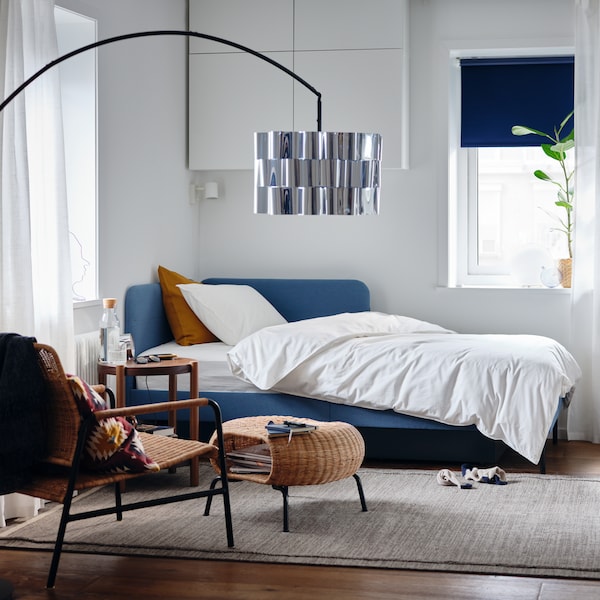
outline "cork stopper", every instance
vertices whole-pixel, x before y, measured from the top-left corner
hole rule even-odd
[[[104,298],[103,301],[103,307],[106,308],[115,308],[117,302],[116,298]]]

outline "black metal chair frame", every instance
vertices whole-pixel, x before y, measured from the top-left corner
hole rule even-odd
[[[226,478],[221,479],[221,487],[212,486],[208,489],[196,490],[186,493],[149,500],[127,503],[122,503],[121,480],[113,483],[115,496],[115,505],[109,507],[76,513],[71,513],[71,507],[81,459],[88,431],[97,418],[105,418],[111,411],[122,415],[123,409],[111,409],[107,411],[102,411],[101,415],[94,414],[82,421],[78,435],[76,455],[70,473],[68,486],[63,508],[47,583],[48,588],[54,587],[67,526],[71,522],[97,517],[109,514],[116,514],[117,520],[121,522],[124,512],[144,508],[199,498],[207,498],[211,501],[214,496],[222,495],[224,499],[227,542],[229,548],[234,546],[233,530],[231,514],[228,482]],[[225,457],[223,451],[223,437],[221,423],[221,412],[217,403],[209,399],[207,404],[213,409],[217,434],[219,442],[219,450],[218,459],[222,469],[225,470]],[[152,406],[154,412],[159,412],[168,408],[172,410],[173,406],[164,406],[169,403],[160,403]],[[181,401],[176,408],[184,408],[185,401]],[[135,415],[142,414],[137,406]]]

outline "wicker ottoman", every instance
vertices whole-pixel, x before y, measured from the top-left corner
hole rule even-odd
[[[235,419],[223,423],[225,453],[262,443],[268,443],[271,454],[271,469],[269,473],[228,473],[228,480],[245,480],[263,484],[268,484],[283,494],[283,531],[289,531],[288,512],[288,487],[294,486],[324,484],[353,476],[357,484],[362,510],[367,510],[361,482],[357,472],[363,461],[365,452],[364,440],[358,430],[348,423],[340,422],[323,422],[288,416],[261,416]],[[288,436],[278,437],[269,437],[265,428],[269,420],[279,424],[287,420],[300,421],[317,425],[318,429],[310,433],[294,435],[288,443]],[[217,461],[211,461],[214,469],[220,475]],[[211,504],[207,502],[206,513],[207,515]],[[214,434],[210,442],[216,441]],[[213,485],[219,480],[218,476]]]

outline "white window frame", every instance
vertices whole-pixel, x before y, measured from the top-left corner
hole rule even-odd
[[[67,103],[63,90],[63,120],[66,128],[70,123],[71,138],[65,128],[66,170],[66,179],[69,210],[69,229],[71,245],[73,303],[76,308],[98,301],[98,275],[99,271],[98,248],[98,207],[97,120],[97,64],[93,76],[94,89],[86,95],[83,112],[78,102],[81,98],[69,94],[71,101]],[[61,54],[97,40],[97,24],[96,19],[57,5],[55,7],[55,17],[70,26],[69,20],[73,20],[75,30],[64,39],[66,46]],[[61,76],[61,86],[70,84],[63,81],[65,77],[70,77],[73,83],[81,81],[76,61],[80,57],[76,57],[59,65]],[[86,223],[93,217],[93,223],[86,227],[86,232],[74,232],[73,221],[78,219],[85,219]],[[87,64],[96,62],[96,51],[92,50],[79,55]],[[82,212],[80,204],[83,197],[86,202],[93,202],[93,206],[85,205]],[[93,110],[93,132],[90,125],[89,112]],[[79,281],[88,278],[81,291]],[[77,131],[84,131],[90,134],[82,137]],[[69,156],[73,157],[77,164],[70,164]],[[81,247],[82,242],[77,234],[81,235],[85,247]],[[90,107],[90,96],[94,105]],[[82,26],[85,33],[82,40]],[[71,88],[78,89],[75,84]],[[83,75],[87,77],[88,70]],[[83,159],[83,163],[76,162]],[[80,295],[83,290],[85,296]]]
[[[483,48],[449,49],[448,112],[448,194],[447,198],[448,218],[447,287],[497,287],[510,288],[515,287],[513,279],[499,267],[480,267],[477,263],[478,250],[477,225],[477,148],[461,148],[460,113],[461,108],[460,89],[460,59],[467,58],[530,56],[538,56],[575,53],[573,46],[553,46],[545,45],[538,47],[498,47],[491,49]]]

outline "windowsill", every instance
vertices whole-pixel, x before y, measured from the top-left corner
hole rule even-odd
[[[561,294],[571,294],[572,288],[564,288],[560,287],[552,288],[533,286],[528,287],[524,286],[520,286],[480,285],[464,285],[450,286],[438,285],[436,289],[451,290],[480,290],[520,292],[525,292]]]
[[[95,300],[91,300],[83,301],[73,302],[73,308],[74,310],[87,308],[92,307],[100,306],[102,303],[101,299],[93,299]]]

